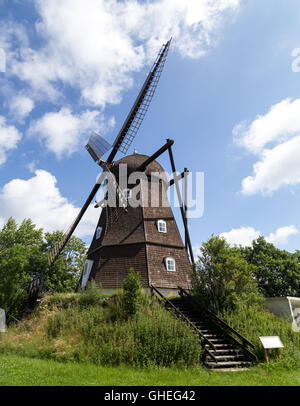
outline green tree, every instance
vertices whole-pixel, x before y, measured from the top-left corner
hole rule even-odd
[[[8,315],[16,317],[22,312],[27,299],[27,295],[29,284],[33,276],[33,270],[37,271],[44,261],[44,255],[41,249],[43,242],[43,234],[41,229],[36,229],[34,224],[29,220],[24,220],[18,228],[14,220],[10,218],[0,232],[0,307],[4,308]]]
[[[265,297],[280,296],[300,296],[300,252],[292,253],[276,248],[273,244],[269,243],[262,236],[255,240],[254,240],[251,247],[239,248],[240,251],[249,264],[253,266],[253,273],[258,284],[259,290]]]
[[[48,286],[56,292],[63,292],[74,291],[75,289],[83,267],[86,256],[86,247],[84,242],[79,238],[75,236],[72,236],[51,268],[46,267],[46,271],[44,277]],[[44,252],[49,252],[62,238],[64,234],[60,231],[49,233],[45,233],[45,243],[43,247]]]
[[[227,309],[233,309],[241,302],[248,304],[258,303],[262,300],[258,292],[256,281],[252,277],[253,266],[249,265],[238,250],[231,248],[227,242],[222,238],[218,236],[213,236],[201,246],[201,254],[192,273],[192,288],[194,293],[202,304],[217,312]]]
[[[30,219],[24,220],[18,228],[14,219],[10,218],[0,231],[0,307],[5,309],[9,317],[18,317],[23,311],[27,301],[29,285],[32,279],[42,276],[49,287],[56,292],[74,291],[84,262],[86,250],[84,242],[76,237],[72,237],[51,269],[49,269],[47,258],[47,254],[52,247],[59,241],[62,236],[62,232],[47,233],[43,235],[43,229],[37,229]]]

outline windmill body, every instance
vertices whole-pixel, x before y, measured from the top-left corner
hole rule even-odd
[[[122,207],[103,207],[91,245],[88,251],[87,260],[81,284],[85,285],[88,280],[93,280],[107,292],[112,292],[121,287],[123,281],[131,268],[140,274],[143,287],[146,289],[153,285],[166,295],[174,295],[177,291],[178,285],[188,290],[190,283],[188,271],[191,266],[167,197],[168,182],[163,169],[155,159],[146,168],[144,177],[136,185],[129,185],[127,210]],[[116,162],[111,170],[116,177],[118,184],[127,183],[128,177],[137,170],[150,157],[134,153]],[[125,166],[127,179],[119,179],[120,165]]]

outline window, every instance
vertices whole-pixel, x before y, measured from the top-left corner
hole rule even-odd
[[[131,198],[131,190],[129,189],[124,189],[123,192],[124,197],[127,199]]]
[[[98,228],[97,226],[96,233],[96,239],[99,239],[101,235],[102,229],[103,228],[99,226]]]
[[[86,260],[84,264],[83,275],[82,273],[81,287],[85,287],[89,279],[90,273],[92,268],[93,262],[92,260]]]
[[[164,220],[158,220],[157,223],[157,227],[159,232],[161,233],[165,233],[167,232],[167,228],[166,223]]]
[[[165,257],[165,264],[167,271],[170,271],[175,272],[176,268],[175,270],[175,259],[171,257],[167,257],[166,259]]]

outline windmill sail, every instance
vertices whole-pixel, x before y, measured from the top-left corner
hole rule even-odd
[[[159,80],[166,60],[171,41],[171,38],[161,49],[152,68],[149,73],[143,86],[113,145],[113,148],[106,162],[108,165],[112,163],[119,150],[124,153],[126,153],[134,138],[142,122],[150,104]],[[52,249],[48,256],[49,267],[51,267],[69,240],[100,187],[102,182],[100,182],[95,184],[87,199],[76,218],[57,246]],[[94,160],[98,160],[107,146],[105,140],[97,135],[92,138],[92,144],[88,143],[89,146],[88,151]]]
[[[137,133],[150,105],[152,99],[163,70],[167,56],[171,41],[171,39],[164,45],[163,45],[151,69],[137,98],[124,123],[113,145],[113,149],[111,153],[112,157],[119,150],[125,154],[130,146]]]
[[[93,132],[89,139],[89,140],[85,148],[86,148],[89,153],[95,162],[98,162],[101,157],[110,149],[113,147],[103,138],[98,134],[95,132]]]

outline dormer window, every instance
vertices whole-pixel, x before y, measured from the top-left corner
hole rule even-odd
[[[167,233],[167,226],[165,221],[163,220],[158,220],[157,223],[157,228],[160,233]]]
[[[123,192],[124,197],[127,199],[131,198],[132,193],[131,189],[124,189]]]
[[[165,257],[165,264],[167,271],[175,272],[176,271],[175,264],[175,259],[171,257],[167,257],[166,259]]]
[[[96,233],[96,239],[99,239],[101,235],[102,229],[103,228],[99,226],[98,228],[97,226]]]

